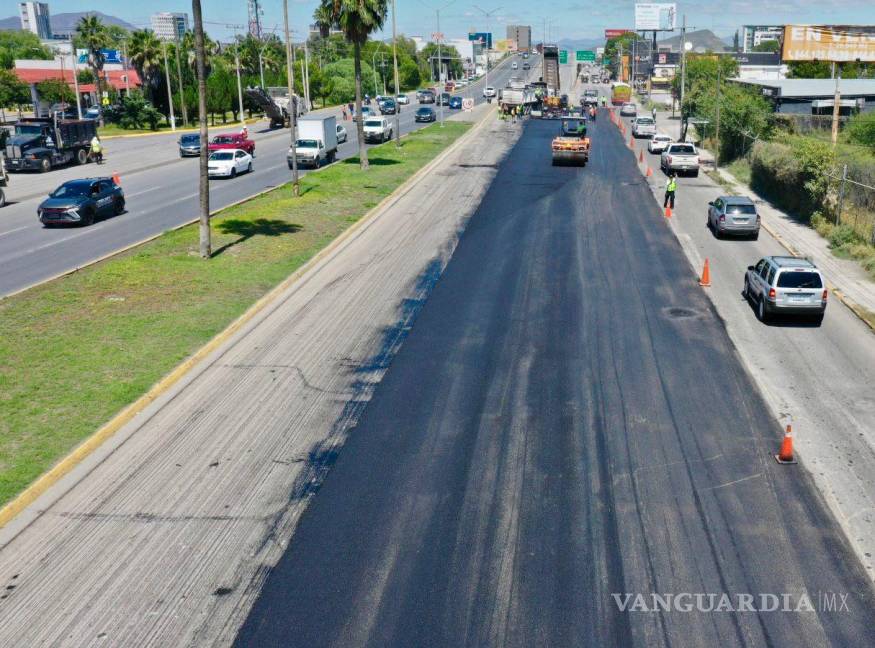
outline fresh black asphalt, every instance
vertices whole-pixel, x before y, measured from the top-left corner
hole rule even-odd
[[[435,284],[397,356],[304,515],[281,561],[274,567],[237,638],[237,646],[773,646],[875,646],[875,603],[870,583],[803,466],[779,466],[772,457],[782,434],[741,364],[725,331],[616,129],[603,117],[593,129],[593,156],[587,168],[551,167],[548,142],[558,128],[556,122],[529,122],[462,237],[450,263]],[[771,594],[794,610],[805,593],[815,611],[710,611],[707,596],[726,593],[737,607],[740,595],[753,594],[755,610],[772,605]],[[613,595],[640,594],[650,608],[653,595],[691,595],[669,612],[621,610]]]

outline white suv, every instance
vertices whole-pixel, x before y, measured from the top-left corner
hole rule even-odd
[[[383,117],[373,117],[365,119],[363,124],[364,138],[366,142],[384,142],[390,140],[393,135],[393,130],[388,120]]]
[[[638,117],[633,121],[632,130],[633,136],[637,138],[648,138],[656,135],[656,125],[653,118],[648,116],[641,116],[643,117]]]
[[[775,314],[804,315],[811,317],[818,326],[822,322],[827,304],[828,293],[821,273],[811,261],[802,258],[783,256],[770,256],[762,258],[755,266],[749,266],[745,274],[743,292],[744,297],[756,307],[758,318],[765,323]]]

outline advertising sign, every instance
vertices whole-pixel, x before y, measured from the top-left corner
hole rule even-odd
[[[604,33],[605,39],[608,40],[621,36],[624,34],[629,33],[633,30],[625,29],[606,29]]]
[[[676,4],[672,3],[647,3],[647,4],[635,4],[635,27],[636,31],[670,31],[675,29],[676,23]]]
[[[875,62],[875,31],[863,30],[858,28],[837,26],[789,25],[784,28],[782,57],[784,61],[810,61],[814,60],[844,62],[860,61],[865,62]]]
[[[603,47],[598,47],[595,52],[597,57],[601,58],[604,54],[605,48]]]
[[[492,34],[484,32],[479,32],[475,33],[468,33],[468,40],[473,42],[478,43],[484,46],[488,49],[492,49]]]
[[[110,64],[122,64],[122,59],[121,53],[119,50],[109,49],[102,49],[101,51],[105,59],[103,63]],[[81,49],[77,48],[78,60],[78,64],[84,65],[88,63],[88,49]]]
[[[560,50],[559,53],[559,63],[562,64],[567,64],[568,62],[568,51],[566,50]]]

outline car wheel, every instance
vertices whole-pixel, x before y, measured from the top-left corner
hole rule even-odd
[[[95,220],[95,210],[89,210],[80,223],[84,226],[89,226],[93,224]]]
[[[45,173],[51,170],[52,166],[49,158],[43,158],[40,162],[40,172]]]
[[[233,167],[230,174],[230,178],[235,178],[237,174],[236,167]]]
[[[125,201],[123,198],[119,198],[114,201],[113,207],[115,215],[121,215],[125,210]]]
[[[88,159],[87,152],[83,149],[79,149],[76,154],[76,160],[77,164],[82,165],[86,164]]]
[[[247,168],[247,173],[251,173],[253,169],[252,167],[252,163],[250,162],[249,161]]]
[[[759,230],[757,230],[751,235],[750,239],[754,241],[758,240],[759,236]]]
[[[761,296],[758,301],[757,310],[757,315],[759,320],[764,323],[768,322],[770,318],[765,302],[765,298]]]
[[[820,313],[812,318],[812,323],[813,323],[815,327],[819,327],[822,325],[824,317],[824,313]]]
[[[748,279],[746,275],[745,277],[743,285],[742,295],[745,300],[750,300],[750,287]]]

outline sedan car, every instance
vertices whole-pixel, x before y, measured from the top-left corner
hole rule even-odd
[[[213,152],[208,159],[208,173],[209,177],[228,177],[232,178],[236,177],[239,173],[252,171],[252,163],[253,159],[251,155],[245,151],[240,149],[233,150],[228,149]]]
[[[200,156],[200,134],[183,134],[178,141],[180,157],[195,156]]]
[[[415,122],[434,122],[436,119],[436,115],[434,109],[426,106],[421,106],[416,110],[415,115]]]
[[[751,199],[745,196],[720,196],[709,204],[707,225],[718,239],[726,235],[740,235],[749,237],[756,241],[759,234],[761,219],[757,211],[756,206]]]
[[[394,114],[397,112],[398,107],[396,103],[393,99],[389,98],[385,98],[379,104],[380,111],[381,115]]]
[[[410,99],[408,95],[404,94],[400,94],[396,96],[396,100],[399,105],[406,105],[410,103]]]
[[[83,118],[86,119],[96,120],[100,118],[101,114],[101,110],[98,106],[93,106],[88,108],[83,115]]]
[[[651,153],[662,153],[668,145],[672,143],[673,139],[667,135],[658,133],[648,142],[648,151]]]
[[[37,211],[40,222],[46,227],[61,224],[91,225],[98,217],[105,215],[122,214],[125,209],[125,199],[123,190],[108,177],[71,180],[61,185],[40,204]]]
[[[450,109],[462,109],[462,98],[459,96],[454,96],[450,98],[448,105]]]
[[[438,105],[448,106],[451,98],[451,95],[447,92],[441,92],[437,98],[436,103]]]
[[[347,142],[348,138],[348,133],[344,126],[340,124],[336,125],[337,140],[338,144]]]
[[[633,117],[637,115],[637,109],[635,104],[631,102],[626,102],[621,105],[620,116],[631,116]]]

